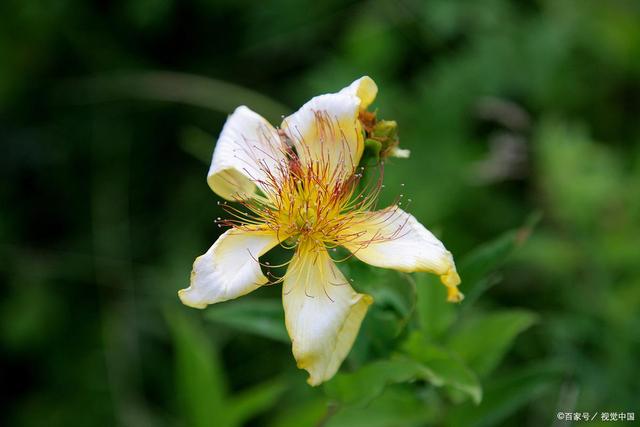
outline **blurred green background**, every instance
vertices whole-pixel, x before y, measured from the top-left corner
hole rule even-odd
[[[335,1],[127,0],[83,1],[6,0],[0,3],[0,281],[0,346],[2,394],[0,424],[10,426],[425,426],[553,426],[557,412],[635,412],[639,419],[640,294],[640,3],[632,0]],[[377,297],[354,348],[335,381],[322,388],[307,387],[305,373],[296,369],[283,328],[279,286],[263,288],[248,297],[199,311],[179,305],[175,291],[187,286],[191,264],[219,235],[213,219],[223,214],[205,181],[210,155],[227,113],[244,103],[276,124],[313,95],[338,90],[363,74],[372,76],[381,88],[375,105],[381,118],[398,120],[402,147],[411,149],[411,159],[390,161],[386,169],[385,202],[402,192],[413,200],[409,210],[441,238],[457,259],[467,300],[458,306],[444,304],[444,289],[429,276],[369,270],[354,262],[341,265],[360,289]]]

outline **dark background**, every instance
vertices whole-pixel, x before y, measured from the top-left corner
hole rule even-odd
[[[457,259],[537,215],[540,219],[528,240],[513,253],[499,274],[500,282],[481,297],[478,310],[521,307],[537,314],[538,322],[517,339],[496,374],[483,380],[483,387],[509,369],[535,363],[553,363],[561,367],[553,381],[534,387],[512,406],[474,418],[480,425],[552,425],[557,410],[637,412],[639,393],[637,366],[640,348],[640,2],[623,0],[457,1],[386,0],[302,2],[286,0],[259,2],[220,0],[55,1],[12,0],[0,2],[0,356],[2,360],[0,424],[20,426],[146,426],[223,425],[220,413],[228,409],[214,390],[259,403],[244,424],[277,427],[320,423],[327,406],[322,389],[309,389],[295,366],[287,343],[269,339],[269,333],[253,334],[180,305],[175,291],[187,286],[192,260],[207,249],[219,232],[212,220],[222,214],[205,180],[210,154],[227,113],[244,103],[275,123],[314,95],[338,90],[362,75],[370,75],[381,88],[375,105],[381,117],[398,120],[402,147],[411,149],[411,159],[390,161],[386,171],[386,202],[402,191],[413,200],[411,212],[441,237]],[[385,423],[357,417],[365,425],[440,425],[442,414],[457,410],[454,398],[429,417]],[[278,297],[278,289],[264,289],[256,298]],[[211,383],[193,386],[189,378],[202,376]],[[335,418],[332,425],[360,425]],[[201,386],[204,395],[190,395]]]

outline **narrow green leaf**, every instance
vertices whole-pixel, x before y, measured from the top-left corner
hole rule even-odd
[[[364,366],[353,373],[343,373],[337,375],[324,386],[327,395],[343,404],[363,405],[368,403],[381,394],[387,385],[392,384],[412,381],[419,379],[431,382],[439,380],[430,370],[414,360],[404,357],[396,357],[391,359],[376,361]]]
[[[165,315],[171,331],[176,353],[176,371],[177,395],[181,400],[187,425],[197,427],[209,427],[213,425],[224,427],[230,426],[227,415],[225,398],[226,390],[219,362],[210,340],[203,331],[200,324],[178,311],[166,310]]]
[[[447,386],[454,390],[460,391],[470,397],[475,403],[479,403],[482,398],[482,389],[478,379],[474,372],[467,367],[460,359],[443,348],[434,345],[427,342],[424,336],[417,332],[413,332],[402,346],[402,350],[410,357],[419,362],[425,367],[430,370],[433,375],[429,382],[436,386]]]
[[[252,333],[278,341],[289,343],[290,341],[286,331],[284,320],[284,314],[281,301],[277,299],[245,299],[241,300],[231,301],[216,305],[207,310],[205,316],[208,319],[244,332]]]
[[[326,399],[317,397],[311,398],[304,398],[300,401],[295,400],[291,401],[286,401],[279,405],[278,411],[268,423],[268,427],[291,427],[312,426],[321,425],[318,421],[324,417],[328,410],[327,406]],[[297,393],[299,396],[301,393]]]
[[[451,411],[443,424],[454,427],[485,427],[497,425],[527,403],[532,401],[554,387],[560,378],[561,372],[558,367],[551,365],[542,365],[522,368],[487,384],[483,401],[480,405],[463,404],[458,406]]]
[[[499,363],[517,336],[536,322],[536,317],[533,313],[522,310],[511,310],[491,313],[480,318],[471,318],[456,331],[450,335],[449,348],[453,350],[476,372],[481,376],[490,373]]]
[[[243,425],[247,420],[261,412],[273,407],[277,400],[287,388],[286,382],[282,379],[276,379],[276,380],[265,382],[242,392],[234,396],[231,400],[228,409],[231,425],[239,427]]]
[[[223,113],[231,113],[239,105],[246,105],[255,111],[260,111],[262,115],[273,123],[277,122],[283,115],[290,112],[289,108],[256,91],[224,81],[192,74],[163,71],[142,71],[140,72],[129,72],[107,73],[88,78],[64,82],[56,88],[54,95],[68,102],[84,104],[122,99],[137,99],[175,102],[204,108]]]

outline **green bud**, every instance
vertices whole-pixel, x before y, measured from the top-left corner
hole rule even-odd
[[[379,120],[375,125],[372,132],[372,136],[376,138],[388,139],[397,140],[397,122],[393,120]]]

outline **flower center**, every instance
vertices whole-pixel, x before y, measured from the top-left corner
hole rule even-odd
[[[261,229],[273,231],[284,238],[294,238],[296,244],[303,241],[332,248],[353,240],[358,237],[350,230],[350,226],[359,221],[366,212],[373,209],[381,187],[382,173],[375,182],[361,186],[363,167],[349,176],[341,176],[339,170],[334,170],[326,163],[319,161],[309,161],[303,164],[295,153],[288,153],[287,160],[268,172],[268,180],[260,183],[261,194],[249,200],[238,200],[242,209],[225,204],[225,209],[235,218],[224,220],[218,220],[219,225],[231,226],[236,228],[257,230]]]
[[[331,245],[336,245],[341,233],[349,221],[351,215],[365,206],[361,202],[359,206],[353,201],[361,174],[355,174],[343,180],[321,163],[312,162],[306,165],[301,165],[297,159],[292,159],[289,172],[274,190],[272,201],[278,212],[274,226],[283,228],[288,235],[297,236],[303,239]]]

